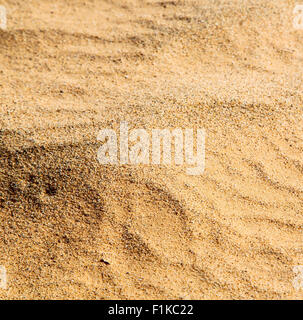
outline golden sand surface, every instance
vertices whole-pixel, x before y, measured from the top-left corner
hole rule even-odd
[[[7,9],[7,30],[0,30],[0,265],[5,266],[8,277],[6,290],[0,288],[0,299],[303,299],[303,290],[293,288],[294,266],[303,265],[303,96],[302,91],[303,31],[293,28],[293,10],[296,2],[288,0],[179,0],[167,1],[147,0],[0,0]],[[187,176],[184,166],[144,165],[102,165],[96,160],[100,143],[96,137],[102,128],[118,129],[121,121],[127,121],[130,128],[204,128],[206,133],[205,170],[201,176]]]

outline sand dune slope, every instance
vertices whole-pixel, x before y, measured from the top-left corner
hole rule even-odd
[[[93,0],[29,1],[7,0],[8,28],[0,33],[0,263],[7,268],[8,290],[0,289],[0,298],[21,299],[303,299],[303,289],[298,291],[293,288],[293,266],[303,265],[303,139],[302,96],[303,31],[294,29],[292,24],[295,1],[190,0],[186,1]],[[149,132],[154,128],[204,128],[206,132],[206,167],[202,176],[188,176],[184,166],[130,165],[101,165],[97,160],[97,133],[104,128],[119,129],[120,121],[127,121],[130,128],[144,128]]]

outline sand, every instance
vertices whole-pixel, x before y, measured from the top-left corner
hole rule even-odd
[[[0,299],[303,299],[303,290],[293,288],[294,266],[303,265],[303,139],[302,96],[303,30],[295,30],[292,23],[295,1],[277,0],[201,0],[197,1],[113,0],[26,0],[2,0],[7,9],[7,30],[0,31],[0,264],[8,270],[7,290],[0,289]],[[118,129],[121,121],[127,121],[131,128],[143,128],[148,131],[154,128],[204,128],[206,133],[205,172],[199,176],[186,175],[186,166],[166,165],[101,165],[97,160],[97,151],[101,144],[96,137],[102,128]]]

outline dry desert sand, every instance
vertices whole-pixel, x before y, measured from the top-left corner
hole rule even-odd
[[[303,264],[303,111],[302,79],[303,49],[303,31],[293,28],[294,0],[180,0],[169,1],[147,0],[0,0],[7,9],[7,30],[0,30],[0,265],[5,266],[8,276],[8,290],[0,289],[0,299],[303,299],[303,289],[295,290],[292,283],[295,276],[292,267]],[[188,176],[184,166],[128,165],[100,165],[96,156],[100,143],[96,138],[100,129],[107,128],[117,130],[124,119],[131,128],[206,128],[206,167],[202,176]]]

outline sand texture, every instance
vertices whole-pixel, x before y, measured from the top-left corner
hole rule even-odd
[[[189,0],[184,1],[132,0],[1,0],[7,9],[7,30],[0,30],[0,265],[5,266],[8,275],[7,290],[0,289],[0,299],[303,299],[303,289],[295,290],[292,283],[295,276],[292,267],[303,264],[303,80],[303,30],[295,30],[293,26],[293,9],[296,1],[280,0]],[[96,160],[100,143],[96,138],[100,129],[107,128],[119,130],[120,121],[127,121],[130,128],[143,128],[148,131],[154,128],[204,128],[206,133],[205,172],[199,176],[186,175],[185,166],[166,165],[102,165]]]

